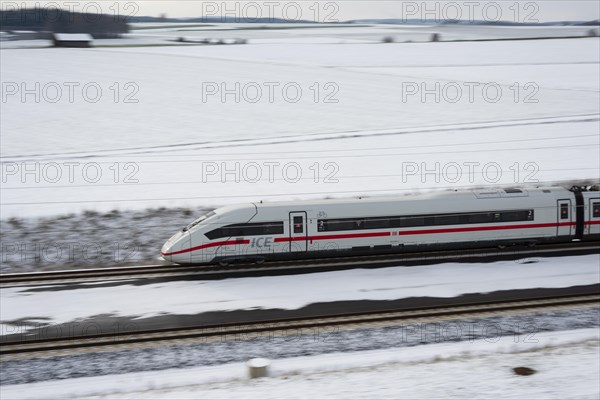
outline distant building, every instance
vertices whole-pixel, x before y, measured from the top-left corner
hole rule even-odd
[[[91,47],[93,41],[93,37],[89,34],[81,33],[74,34],[68,33],[53,33],[53,39],[54,47],[61,47],[82,48],[86,48]]]

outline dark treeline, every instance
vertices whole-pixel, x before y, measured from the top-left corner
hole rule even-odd
[[[0,30],[5,31],[24,30],[54,32],[59,33],[89,33],[96,38],[109,37],[116,37],[123,33],[128,33],[127,20],[125,16],[102,14],[72,12],[59,9],[32,8],[34,9],[28,9],[10,10],[0,11]]]
[[[225,16],[206,16],[190,18],[172,18],[162,17],[140,16],[132,16],[128,18],[128,22],[145,23],[209,23],[207,24],[216,23],[276,23],[280,24],[287,23],[318,23],[317,21],[298,19],[288,19],[272,17],[255,17],[255,18],[239,16]]]

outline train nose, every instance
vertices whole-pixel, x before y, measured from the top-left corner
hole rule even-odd
[[[161,251],[161,255],[165,260],[177,262],[177,260],[174,260],[174,256],[176,256],[183,250],[187,249],[189,242],[189,233],[180,231],[174,235],[162,246]]]
[[[163,258],[168,261],[172,261],[172,248],[165,243],[162,247],[160,252],[162,257]]]

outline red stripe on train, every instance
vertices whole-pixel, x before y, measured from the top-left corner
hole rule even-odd
[[[161,253],[162,256],[170,256],[194,251],[199,250],[206,248],[221,246],[232,245],[245,244],[249,244],[251,240],[227,240],[229,241],[224,241],[209,243],[191,248],[169,253]]]
[[[287,237],[275,238],[274,242],[288,242],[292,241],[315,240],[342,239],[360,238],[369,237],[376,237],[391,236],[391,232],[371,232],[369,233],[343,234],[331,235],[313,236],[309,236],[293,237],[291,238]]]
[[[501,230],[518,229],[541,228],[569,226],[575,226],[576,222],[564,222],[560,223],[529,224],[527,224],[496,226],[468,227],[460,228],[453,228],[431,229],[423,230],[401,231],[398,232],[399,235],[434,234],[439,233],[448,233],[467,232],[480,231]]]

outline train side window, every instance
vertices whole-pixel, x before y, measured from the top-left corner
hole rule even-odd
[[[303,233],[303,217],[301,216],[294,216],[293,219],[293,227],[294,233]]]
[[[505,222],[512,222],[517,221],[530,220],[530,216],[531,210],[526,210],[528,211],[506,211],[502,213],[502,221]]]
[[[560,219],[568,219],[569,217],[569,213],[568,209],[569,205],[567,204],[561,204],[560,207]]]
[[[206,233],[207,238],[211,240],[218,238],[223,237],[223,232],[222,228],[217,228],[219,229],[215,229]]]
[[[283,234],[284,231],[283,226],[283,222],[278,221],[274,222],[255,223],[241,224],[234,224],[221,227],[208,232],[205,234],[209,240],[213,240],[218,238],[229,237],[255,236],[260,235],[268,235]]]
[[[592,204],[592,217],[595,218],[600,218],[600,202],[596,202]]]
[[[493,222],[494,218],[492,213],[474,213],[468,215],[469,218],[468,223],[484,223]]]
[[[365,228],[364,219],[356,219],[353,221],[354,227],[353,225],[353,230],[358,230],[363,229]]]
[[[402,221],[406,220],[406,218],[402,218],[397,216],[393,217],[391,217],[388,219],[389,223],[388,227],[391,228],[398,228],[403,226],[404,222]]]
[[[470,224],[489,223],[496,223],[518,221],[530,221],[534,220],[534,210],[508,210],[506,211],[490,211],[467,213],[426,215],[375,217],[350,218],[323,220],[318,220],[317,225],[318,232],[333,231],[363,230],[376,229],[403,228],[442,225]]]
[[[458,224],[469,224],[470,222],[470,218],[469,214],[459,214],[458,217]]]
[[[227,236],[234,237],[240,237],[245,236],[246,231],[247,230],[242,227],[232,227],[228,229],[228,232]],[[227,230],[224,231],[227,232]],[[250,234],[249,231],[248,234]]]
[[[257,232],[257,234],[264,234],[268,235],[273,234],[283,234],[283,222],[274,222],[270,223],[267,223],[261,224],[262,230],[262,232]]]
[[[450,225],[459,224],[460,222],[459,216],[456,214],[452,215],[443,215],[435,216],[434,225]]]
[[[390,226],[390,220],[387,218],[366,218],[364,224],[363,229],[382,229],[389,228]]]
[[[334,231],[353,230],[354,228],[354,220],[351,220],[342,219],[338,220],[330,220],[326,221],[325,230],[328,231]]]
[[[399,225],[395,225],[395,227],[410,227],[425,226],[426,224],[426,218],[421,216],[417,216],[419,217],[404,217],[400,219],[399,220],[400,224]],[[432,219],[434,218],[428,217]]]

